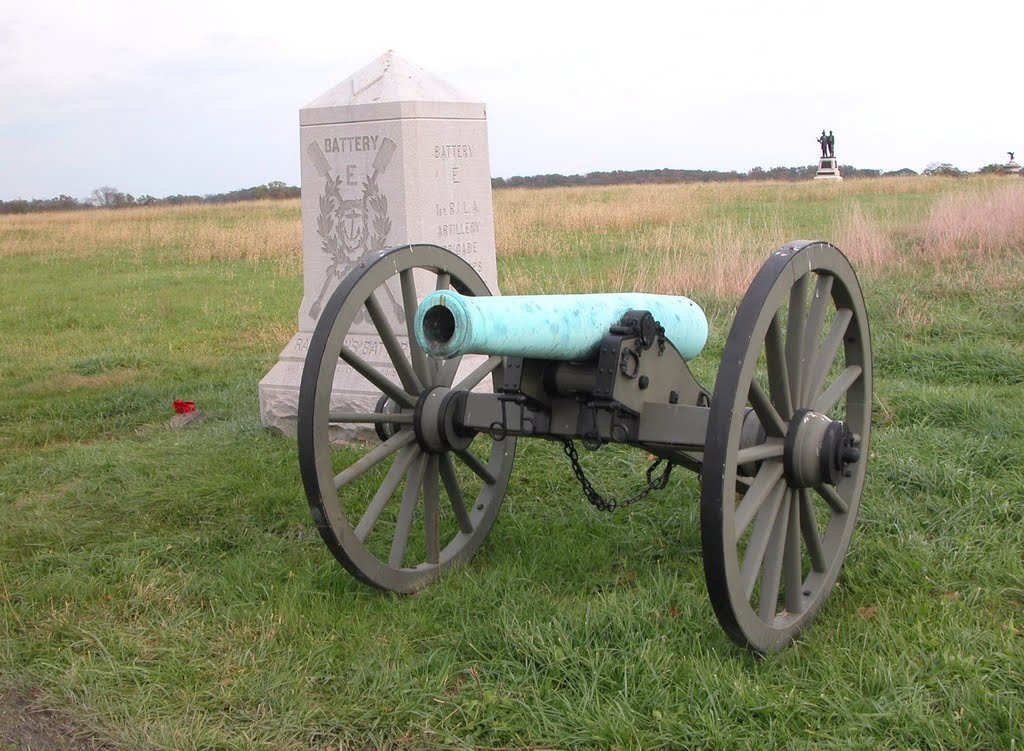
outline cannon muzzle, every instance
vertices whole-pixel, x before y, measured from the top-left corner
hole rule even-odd
[[[666,335],[684,359],[695,358],[705,345],[708,333],[707,317],[698,305],[686,297],[635,293],[612,293],[572,295],[505,296],[469,297],[446,289],[429,294],[418,307],[415,322],[415,335],[420,346],[431,356],[450,359],[466,353],[570,361],[586,360],[595,353],[602,339],[628,310],[647,310],[664,327]]]

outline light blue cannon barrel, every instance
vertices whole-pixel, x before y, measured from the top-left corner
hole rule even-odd
[[[603,293],[599,294],[466,297],[448,289],[429,294],[418,307],[415,322],[416,340],[429,355],[448,359],[464,354],[477,354],[573,361],[586,360],[595,353],[602,339],[628,310],[648,310],[665,329],[666,336],[687,361],[697,356],[705,345],[708,333],[707,317],[698,305],[686,297],[635,293]]]

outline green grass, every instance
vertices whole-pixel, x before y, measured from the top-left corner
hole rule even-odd
[[[121,748],[228,749],[522,748],[1001,749],[1024,745],[1024,308],[1021,288],[967,290],[932,272],[876,274],[865,279],[875,348],[875,434],[860,522],[843,576],[812,628],[784,653],[760,659],[735,647],[720,630],[706,598],[700,552],[699,483],[679,469],[667,489],[625,512],[604,516],[587,506],[558,445],[522,440],[508,495],[492,534],[474,561],[416,597],[394,597],[361,586],[334,561],[314,529],[301,488],[294,441],[269,435],[257,424],[257,385],[293,328],[302,282],[266,262],[175,263],[163,252],[124,257],[114,252],[83,258],[0,256],[5,289],[0,325],[0,686],[28,692],[97,737]],[[582,457],[599,486],[623,495],[642,482],[643,452],[608,448]],[[734,301],[701,300],[709,311],[715,336],[693,369],[711,387]],[[194,399],[210,416],[201,426],[179,431],[165,427],[174,398]],[[541,278],[553,269],[544,257],[502,260],[502,271]],[[600,250],[601,263],[620,264],[610,244]],[[1019,248],[1002,259],[1020,273]]]

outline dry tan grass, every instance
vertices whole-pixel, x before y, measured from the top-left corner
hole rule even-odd
[[[596,287],[645,290],[677,294],[695,290],[730,298],[742,293],[770,250],[795,237],[780,213],[786,206],[786,217],[799,207],[832,206],[839,200],[842,209],[825,208],[835,232],[829,235],[860,269],[883,269],[902,261],[900,247],[926,244],[906,214],[863,209],[861,201],[864,194],[881,196],[962,194],[979,200],[1008,188],[1003,181],[930,177],[851,180],[836,184],[775,182],[723,183],[503,190],[495,193],[496,239],[500,256],[565,256],[575,267],[554,271],[568,277],[589,274],[589,254],[614,253],[623,258],[617,267],[604,271]],[[529,289],[531,279],[502,280],[510,290]],[[722,207],[744,205],[743,219],[723,215]],[[564,289],[579,287],[571,282]]]
[[[112,371],[93,375],[85,375],[74,373],[66,373],[60,374],[51,379],[34,383],[30,389],[32,393],[48,394],[78,389],[100,389],[115,385],[123,385],[133,381],[139,375],[135,369],[120,369]]]
[[[284,269],[301,270],[301,229],[298,199],[286,201],[237,203],[214,206],[195,205],[33,214],[0,217],[0,256],[27,254],[39,256],[90,256],[100,253],[135,255],[153,251],[194,262],[218,259],[278,261]]]
[[[497,238],[500,255],[552,255],[566,258],[568,266],[556,268],[553,275],[566,277],[561,289],[580,291],[580,275],[592,280],[587,288],[640,290],[676,294],[711,294],[726,298],[740,296],[770,250],[795,237],[790,225],[796,208],[820,206],[831,218],[822,225],[835,228],[827,234],[851,259],[859,271],[871,274],[920,264],[923,258],[949,272],[952,261],[977,261],[1024,249],[1024,181],[922,177],[847,181],[838,184],[766,182],[499,191],[496,195]],[[1012,286],[1016,276],[984,267],[971,273],[981,282]],[[925,203],[902,204],[899,200],[865,201],[865,197],[903,195],[925,196]],[[512,291],[529,291],[538,281],[527,278],[502,281]],[[602,271],[592,256],[606,254],[621,259]],[[742,205],[744,209],[730,214],[722,207]]]
[[[587,253],[612,253],[623,258],[617,267],[599,273],[593,288],[631,290],[678,294],[709,289],[726,296],[744,287],[764,257],[764,248],[780,245],[783,235],[777,216],[770,212],[761,220],[707,222],[705,217],[708,207],[724,200],[745,200],[744,193],[755,196],[767,191],[784,192],[786,185],[763,184],[755,185],[680,184],[582,188],[518,189],[498,191],[495,195],[496,239],[499,255],[555,255],[579,258],[584,247]],[[531,285],[528,279],[502,281],[510,290]],[[581,269],[574,262],[564,269],[565,276],[579,277]],[[578,281],[569,280],[561,289],[580,291]]]
[[[886,230],[881,223],[869,217],[859,203],[850,203],[841,214],[838,222],[835,238],[836,245],[843,250],[855,267],[862,268],[879,268],[893,261],[895,254],[895,245],[891,232]]]
[[[732,297],[743,291],[765,258],[765,249],[777,247],[785,241],[774,217],[769,223],[754,225],[722,220],[711,225],[676,227],[668,233],[650,232],[637,236],[631,246],[632,252],[623,259],[622,282],[628,289],[663,294],[713,294],[720,297]],[[627,278],[630,268],[639,270],[632,280]]]
[[[816,181],[769,181],[700,183],[687,186],[695,190],[698,197],[708,202],[720,203],[740,200],[776,204],[793,203],[812,204],[835,198],[848,198],[858,194],[889,195],[928,195],[945,193],[980,181],[938,177],[907,177],[903,178],[861,178],[834,183]]]
[[[554,249],[565,249],[573,237],[582,234],[634,230],[653,225],[674,224],[696,221],[701,215],[704,203],[698,197],[693,185],[638,185],[629,186],[554,188],[541,190],[520,188],[495,191],[495,229],[497,246],[500,252],[510,255],[533,255],[550,253]]]
[[[1024,248],[1024,181],[1017,180],[1012,183],[1005,183],[994,190],[974,193],[958,192],[940,197],[920,229],[921,251],[924,257],[936,264],[943,264],[964,259],[976,260],[1014,248]]]
[[[1020,286],[1019,271],[1008,272],[990,260],[1024,249],[1024,180],[985,178],[965,180],[930,177],[844,181],[840,184],[759,182],[500,190],[494,193],[497,249],[500,257],[553,257],[560,260],[541,282],[528,262],[518,264],[523,278],[502,278],[505,292],[623,289],[735,297],[744,290],[770,250],[795,237],[794,223],[833,239],[866,274],[930,262],[942,273],[965,273],[966,261],[984,262],[969,280],[992,286]],[[222,259],[273,262],[282,274],[301,273],[301,232],[299,200],[204,206],[161,207],[0,217],[0,255],[31,254],[45,258],[113,253],[138,257],[150,253],[196,263]],[[916,196],[901,203],[900,194]]]

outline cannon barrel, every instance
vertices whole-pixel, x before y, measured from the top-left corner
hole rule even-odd
[[[507,296],[463,296],[448,289],[429,294],[418,307],[415,320],[415,333],[418,343],[429,355],[448,359],[464,354],[477,354],[561,360],[585,360],[594,354],[604,337],[628,310],[647,310],[664,327],[666,335],[685,360],[695,358],[706,343],[708,328],[706,316],[698,305],[686,297],[636,293],[612,293],[568,295]]]

